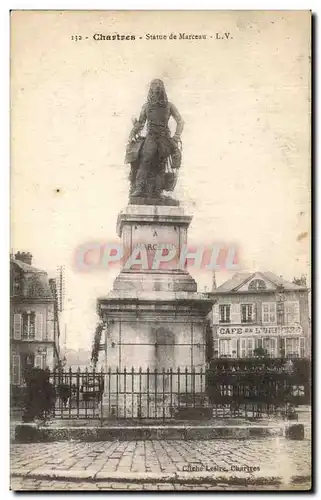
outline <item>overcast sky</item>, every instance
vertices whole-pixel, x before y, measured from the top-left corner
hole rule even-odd
[[[12,249],[32,252],[34,259],[33,264],[54,275],[57,265],[66,265],[66,302],[67,342],[70,347],[90,347],[96,323],[96,299],[111,289],[115,272],[78,273],[73,266],[74,252],[78,246],[90,241],[117,242],[116,218],[128,201],[128,166],[124,164],[125,148],[133,116],[137,116],[146,98],[150,80],[157,77],[164,80],[169,98],[176,106],[185,120],[183,136],[183,162],[175,195],[193,218],[189,232],[189,242],[203,244],[215,242],[232,243],[238,246],[242,260],[241,270],[270,270],[288,279],[309,273],[310,187],[310,109],[309,12],[224,12],[147,12],[89,13],[19,12],[14,14],[12,26]],[[145,40],[145,33],[168,34],[172,33],[207,34],[207,40]],[[94,33],[113,34],[135,34],[136,41],[93,41]],[[201,290],[211,286],[211,272],[194,273]],[[230,40],[215,40],[216,33],[231,32]],[[231,276],[230,272],[217,273],[217,284]],[[71,35],[84,36],[82,41],[71,41]]]

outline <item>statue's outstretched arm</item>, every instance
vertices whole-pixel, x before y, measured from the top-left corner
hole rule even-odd
[[[145,124],[147,118],[146,113],[146,103],[142,108],[140,115],[139,120],[135,122],[134,126],[130,134],[129,140],[133,140],[137,134],[139,134],[143,128]]]
[[[184,121],[181,116],[176,107],[172,103],[170,104],[171,108],[171,115],[175,120],[177,124],[175,133],[173,138],[176,139],[180,139],[184,126]]]

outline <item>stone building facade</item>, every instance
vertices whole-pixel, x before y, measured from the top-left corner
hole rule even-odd
[[[309,357],[311,349],[308,297],[308,289],[304,286],[300,286],[287,281],[270,272],[258,272],[254,273],[238,273],[213,291],[210,295],[217,301],[213,307],[211,322],[213,333],[214,357],[228,357],[242,358],[256,356],[259,348],[262,354],[262,349],[271,357],[279,357],[298,358]]]
[[[46,272],[32,266],[32,257],[30,253],[18,252],[15,256],[10,258],[10,300],[11,304],[10,317],[10,346],[11,386],[20,386],[24,384],[23,376],[24,370],[28,367],[34,367],[54,369],[59,361],[59,339],[60,333],[59,329],[57,297],[55,280],[49,280]]]

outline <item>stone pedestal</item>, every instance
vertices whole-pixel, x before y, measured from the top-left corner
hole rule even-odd
[[[171,383],[174,392],[176,381],[169,381],[169,370],[199,370],[205,368],[205,342],[206,318],[212,307],[213,301],[206,294],[198,293],[196,282],[184,268],[179,258],[183,248],[187,243],[187,231],[192,217],[185,214],[182,208],[174,206],[130,205],[118,216],[117,231],[122,240],[124,251],[124,267],[114,282],[113,290],[106,296],[98,299],[99,314],[105,323],[104,335],[106,363],[106,370],[110,369],[129,372],[132,368],[166,373],[162,378],[162,387],[155,387],[161,378],[150,376],[142,380],[128,376],[127,383],[138,385],[142,391],[151,391],[153,400],[168,391],[167,385]],[[148,269],[142,269],[139,265],[128,270],[125,264],[137,246],[145,247],[148,257]],[[153,261],[158,248],[165,245],[176,250],[176,256],[159,269],[153,269]],[[108,405],[112,405],[109,390]],[[159,405],[165,406],[164,396]],[[187,384],[191,390],[191,378]],[[119,394],[117,404],[121,405]]]

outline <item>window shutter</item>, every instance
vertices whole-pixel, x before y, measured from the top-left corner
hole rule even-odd
[[[301,337],[300,340],[300,352],[299,354],[301,358],[304,358],[305,354],[305,338]]]
[[[20,355],[12,355],[12,384],[15,385],[20,385]]]
[[[219,324],[219,305],[217,304],[216,303],[213,307],[213,323],[214,325]]]
[[[241,323],[240,312],[240,304],[231,304],[231,323],[234,324],[239,324]]]
[[[236,358],[237,356],[237,338],[232,338],[232,350],[231,354],[232,358]]]
[[[271,302],[270,305],[270,323],[275,324],[276,324],[277,314],[277,309],[276,302]]]
[[[219,343],[218,339],[214,339],[213,343],[213,347],[214,353],[216,350],[218,355],[218,343]]]
[[[293,302],[293,322],[296,323],[300,323],[300,310],[299,301],[295,301],[297,302]]]
[[[244,339],[240,339],[240,357],[242,358],[246,357],[246,339],[242,338]]]
[[[262,323],[264,324],[269,322],[269,312],[268,314],[269,308],[268,303],[262,303]]]
[[[35,356],[34,367],[37,368],[43,369],[43,356],[40,354],[39,354]]]
[[[16,313],[14,314],[13,327],[13,336],[15,340],[19,340],[21,339],[22,327],[22,316],[20,313]]]
[[[255,323],[256,321],[256,304],[252,304],[252,322]]]
[[[35,339],[38,340],[43,340],[43,314],[39,313],[37,313],[35,319]]]

